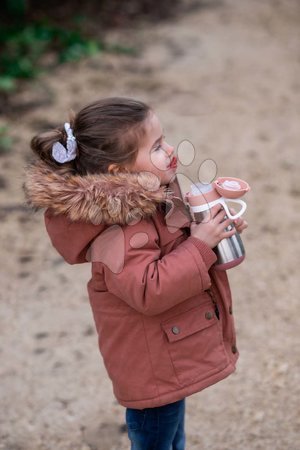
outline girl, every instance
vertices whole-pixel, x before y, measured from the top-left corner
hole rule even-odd
[[[185,450],[184,419],[184,398],[223,379],[233,372],[238,355],[236,345],[229,284],[225,272],[214,270],[216,258],[213,248],[224,238],[231,236],[235,231],[223,231],[232,221],[225,219],[222,210],[214,210],[210,221],[200,224],[190,223],[183,202],[176,196],[172,186],[176,171],[176,158],[173,147],[165,141],[159,120],[150,107],[141,102],[124,98],[109,98],[92,103],[83,109],[65,126],[33,138],[31,147],[39,159],[28,169],[25,190],[29,203],[36,208],[46,208],[45,224],[53,245],[69,264],[91,262],[92,276],[88,284],[88,292],[98,334],[100,350],[117,399],[126,409],[126,421],[132,450]],[[239,233],[248,225],[242,218],[235,223]]]

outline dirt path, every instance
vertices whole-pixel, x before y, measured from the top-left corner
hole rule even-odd
[[[225,381],[189,398],[187,406],[188,450],[298,450],[300,441],[299,372],[299,248],[300,189],[299,185],[300,41],[300,6],[297,0],[205,1],[205,6],[169,23],[151,25],[134,31],[111,34],[110,40],[120,39],[141,49],[140,57],[103,55],[75,66],[66,66],[36,82],[16,99],[16,117],[10,121],[17,141],[15,153],[1,158],[2,180],[6,180],[6,188],[0,191],[1,243],[0,364],[0,450],[129,450],[123,427],[123,409],[114,402],[110,385],[98,355],[97,342],[85,288],[89,273],[89,266],[67,267],[51,247],[44,231],[41,214],[30,214],[22,206],[22,168],[29,155],[27,142],[32,135],[43,127],[64,121],[69,107],[77,108],[98,97],[116,95],[139,97],[152,104],[163,122],[168,139],[177,145],[184,139],[190,139],[198,153],[188,173],[195,173],[203,159],[211,158],[217,162],[219,175],[241,176],[251,184],[247,216],[250,226],[243,239],[247,250],[247,261],[230,272],[234,297],[240,359],[237,372]],[[27,102],[36,102],[36,106],[24,115]]]

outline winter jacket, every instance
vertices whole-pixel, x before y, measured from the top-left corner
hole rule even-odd
[[[183,202],[173,193],[160,187],[156,177],[148,173],[111,175],[107,174],[80,176],[55,172],[43,163],[38,163],[28,170],[25,190],[29,203],[36,208],[46,208],[45,218],[46,228],[54,246],[69,264],[91,262],[92,275],[88,285],[88,293],[99,338],[99,347],[117,399],[123,406],[140,409],[158,406],[176,401],[201,390],[223,379],[233,372],[238,355],[232,312],[231,295],[226,273],[215,269],[216,256],[212,249],[199,239],[190,236],[188,218]]]

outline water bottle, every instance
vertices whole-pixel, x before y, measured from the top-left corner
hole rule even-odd
[[[224,210],[224,221],[228,218],[233,220],[241,216],[245,211],[247,207],[246,203],[240,199],[244,194],[250,190],[249,184],[239,178],[225,177],[219,177],[211,184],[205,184],[199,183],[191,185],[191,190],[184,196],[189,205],[191,214],[196,222],[199,223],[210,219],[211,208],[221,203]],[[217,260],[214,267],[219,270],[226,270],[236,266],[244,260],[245,256],[245,249],[240,235],[237,232],[229,238],[222,239],[214,249],[217,256]],[[228,200],[231,203],[236,203],[241,206],[240,210],[233,216],[230,212],[227,204]],[[233,223],[224,230],[229,231],[235,228]]]

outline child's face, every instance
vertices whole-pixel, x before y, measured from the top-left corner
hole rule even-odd
[[[159,120],[155,114],[151,112],[145,123],[145,134],[140,144],[136,160],[129,168],[129,170],[138,172],[143,171],[153,172],[161,181],[161,185],[166,185],[174,178],[176,171],[177,163],[177,159],[174,154],[174,148],[165,141]]]

